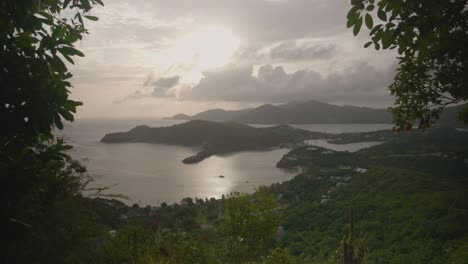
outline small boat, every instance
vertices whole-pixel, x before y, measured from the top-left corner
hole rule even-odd
[[[221,178],[225,178],[225,176],[224,175],[220,175],[217,177]]]

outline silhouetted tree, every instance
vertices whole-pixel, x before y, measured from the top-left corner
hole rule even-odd
[[[41,247],[54,242],[47,230],[41,229],[40,219],[44,219],[56,202],[65,200],[70,197],[79,195],[84,183],[81,178],[86,172],[84,167],[70,159],[66,152],[71,148],[60,139],[54,138],[54,129],[63,129],[63,120],[73,121],[73,116],[80,103],[69,98],[72,76],[63,60],[73,63],[73,56],[84,56],[81,52],[74,47],[74,43],[83,38],[87,32],[84,19],[96,21],[96,17],[87,15],[95,5],[102,5],[101,0],[53,0],[43,1],[5,0],[0,2],[0,118],[2,125],[0,132],[0,165],[2,193],[1,197],[3,204],[1,218],[2,238],[7,246],[1,248],[1,262],[12,263],[20,262],[22,258],[29,258],[29,262],[41,262],[30,257],[36,255],[33,246]],[[53,256],[48,256],[48,262],[54,262]]]
[[[430,126],[439,116],[442,110],[448,105],[468,101],[468,95],[468,0],[363,0],[351,0],[352,7],[347,16],[347,26],[353,28],[354,35],[358,34],[363,24],[370,30],[370,41],[365,44],[366,48],[372,45],[377,49],[397,49],[399,56],[399,67],[393,83],[389,87],[391,94],[396,97],[395,106],[390,109],[394,116],[395,123],[398,129],[410,129],[414,121],[419,119],[419,127],[423,129]],[[468,104],[459,115],[464,122],[468,123]]]

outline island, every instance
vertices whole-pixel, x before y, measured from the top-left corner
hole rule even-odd
[[[193,120],[188,122],[167,127],[151,127],[144,125],[138,126],[127,132],[122,132],[107,134],[100,141],[104,143],[119,143],[138,142],[168,144],[175,145],[198,147],[202,149],[195,155],[184,159],[183,162],[187,164],[196,163],[200,162],[212,155],[239,151],[258,150],[265,150],[283,147],[293,147],[304,144],[304,140],[323,138],[328,135],[324,133],[307,131],[286,125],[258,128],[242,124],[227,122],[219,122],[199,120]]]

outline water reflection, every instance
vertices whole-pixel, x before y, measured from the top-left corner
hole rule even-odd
[[[367,148],[378,145],[382,144],[385,142],[373,141],[365,142],[361,142],[345,144],[336,144],[328,143],[326,139],[317,139],[315,140],[307,140],[304,142],[308,145],[310,145],[317,146],[336,151],[343,151],[354,152]]]
[[[274,164],[289,150],[281,149],[264,152],[243,152],[221,156],[213,156],[200,163],[188,165],[181,163],[182,159],[195,153],[194,149],[177,146],[139,143],[123,144],[104,144],[97,143],[79,147],[74,155],[77,158],[92,156],[87,165],[90,172],[94,175],[99,175],[94,184],[100,186],[118,185],[112,188],[111,192],[124,194],[132,198],[132,202],[140,201],[144,204],[156,204],[163,201],[168,202],[179,202],[183,197],[218,198],[222,195],[235,191],[246,192],[252,192],[256,187],[290,179],[294,176],[294,172],[277,169]],[[220,179],[219,174],[226,177]]]

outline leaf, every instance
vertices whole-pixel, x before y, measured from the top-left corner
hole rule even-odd
[[[94,16],[90,16],[86,15],[84,17],[92,21],[98,21],[98,17]]]
[[[377,15],[381,20],[386,21],[387,21],[387,17],[386,12],[382,11],[384,10],[380,8],[377,13]]]
[[[81,4],[84,8],[85,12],[86,11],[91,9],[91,3],[90,5],[89,0],[79,0]]]
[[[369,12],[374,10],[375,6],[376,5],[371,4],[367,6],[366,10],[369,11]]]
[[[385,49],[389,48],[392,43],[393,43],[394,37],[392,31],[385,31],[382,36],[382,48]]]
[[[72,0],[65,0],[63,4],[63,9],[66,9],[71,1]]]
[[[353,6],[350,10],[347,15],[347,18],[350,19],[356,16],[358,9],[358,7],[357,6]]]
[[[372,29],[373,27],[373,21],[372,17],[368,12],[365,17],[365,22],[368,29]]]
[[[354,36],[356,36],[359,32],[361,28],[363,22],[362,17],[359,17],[359,18],[354,26],[353,31]]]
[[[63,122],[62,124],[61,119],[59,115],[57,114],[55,114],[54,118],[54,122],[56,126],[59,130],[63,130],[64,126],[63,128]]]
[[[64,46],[58,49],[63,55],[76,55],[82,57],[84,57],[84,54],[80,51],[72,47],[66,46]]]
[[[347,24],[346,23],[347,28],[348,28],[352,27],[355,23],[355,20],[348,19]]]
[[[59,113],[65,120],[70,121],[74,121],[74,116],[70,112],[71,109],[61,108],[59,108],[58,111]]]
[[[378,30],[380,31],[377,31],[373,38],[372,38],[374,42],[379,42],[381,40],[384,33],[383,30]]]
[[[367,48],[374,42],[370,41],[364,44],[364,48]]]
[[[370,31],[370,35],[373,35],[382,28],[382,24],[380,24],[376,26]]]
[[[70,58],[72,57],[67,56],[69,55],[62,54],[66,60],[73,64],[74,64],[74,61]]]

